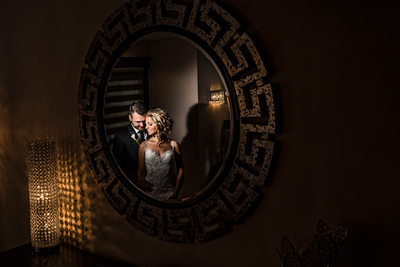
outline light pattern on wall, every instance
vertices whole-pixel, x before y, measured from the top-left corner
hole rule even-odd
[[[57,154],[59,190],[60,224],[61,225],[62,241],[77,247],[82,247],[82,242],[85,238],[84,219],[84,211],[85,209],[83,197],[82,183],[82,179],[79,174],[78,164],[81,162],[74,150],[71,143],[60,141],[58,141]]]
[[[99,213],[98,209],[95,203],[102,202],[98,195],[98,189],[92,175],[89,171],[82,147],[78,144],[76,139],[64,138],[62,133],[56,133],[58,138],[57,143],[57,167],[59,195],[60,224],[61,236],[61,242],[82,249],[90,249],[91,242],[94,238],[94,232],[96,232],[96,217]]]

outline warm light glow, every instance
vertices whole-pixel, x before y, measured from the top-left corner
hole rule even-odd
[[[56,166],[56,162],[55,143],[51,141],[32,141],[27,146],[27,169],[29,181],[30,220],[31,228],[31,239],[32,245],[35,249],[48,248],[56,246],[60,243],[59,235],[60,236],[57,189]]]
[[[57,170],[58,176],[59,198],[61,242],[75,247],[82,248],[92,239],[92,227],[91,222],[92,218],[91,205],[91,199],[94,197],[86,197],[91,194],[87,189],[84,193],[84,188],[96,191],[88,184],[87,180],[90,179],[86,170],[88,169],[84,155],[74,143],[68,140],[60,140],[57,143]],[[87,194],[85,198],[85,193]]]
[[[225,94],[224,89],[223,91],[219,85],[212,85],[210,89],[210,104],[219,105],[224,103],[225,101]]]

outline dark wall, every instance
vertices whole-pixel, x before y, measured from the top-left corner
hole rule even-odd
[[[398,171],[400,143],[399,107],[400,93],[397,79],[400,39],[398,32],[399,24],[399,4],[386,1],[285,1],[227,0],[222,3],[242,21],[261,49],[269,67],[279,100],[280,131],[276,138],[280,146],[271,182],[264,190],[264,197],[247,219],[226,236],[204,243],[188,245],[170,243],[150,237],[138,231],[122,219],[110,206],[102,195],[99,186],[84,183],[84,201],[89,208],[86,223],[89,231],[82,242],[84,247],[98,253],[137,263],[205,266],[235,265],[254,265],[279,266],[279,257],[274,247],[279,247],[281,236],[287,236],[297,244],[310,236],[319,218],[323,218],[330,226],[345,225],[350,231],[350,240],[342,260],[343,266],[394,266],[396,251],[400,248],[396,241],[400,238],[398,205],[400,201]],[[85,54],[96,31],[111,12],[124,1],[22,1],[17,2],[6,0],[0,12],[0,126],[0,251],[29,242],[29,215],[24,158],[25,142],[32,138],[55,136],[77,146],[80,142],[76,111],[78,82]],[[90,177],[85,164],[81,171]],[[81,153],[81,148],[73,153]]]

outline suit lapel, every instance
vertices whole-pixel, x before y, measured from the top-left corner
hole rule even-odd
[[[131,141],[131,137],[133,133],[135,137],[135,139],[139,139],[138,135],[131,124],[130,124],[128,128],[129,132],[129,137],[130,145],[134,151],[137,151],[139,145],[135,142],[132,139]]]
[[[135,134],[136,139],[137,137],[137,136],[136,132],[131,124],[130,124],[128,128],[129,134],[130,137],[132,134]]]

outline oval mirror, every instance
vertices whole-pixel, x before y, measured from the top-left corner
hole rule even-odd
[[[149,109],[156,108],[161,108],[167,111],[174,121],[170,138],[177,141],[180,145],[184,169],[184,177],[180,192],[176,201],[180,202],[190,200],[201,194],[214,180],[224,161],[232,139],[231,133],[232,109],[226,83],[212,58],[198,45],[186,37],[172,32],[160,31],[144,35],[129,46],[126,51],[116,62],[111,71],[105,92],[104,107],[104,125],[109,146],[121,171],[129,182],[139,190],[134,173],[130,175],[133,163],[128,161],[129,157],[122,149],[113,149],[115,135],[119,132],[125,133],[131,124],[129,117],[129,108],[133,101],[142,100]]]

